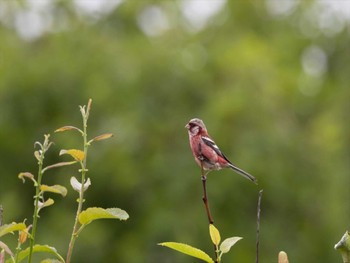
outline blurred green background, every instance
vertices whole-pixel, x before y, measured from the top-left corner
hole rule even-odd
[[[240,235],[244,238],[223,258],[224,262],[255,262],[256,204],[259,190],[264,189],[261,217],[261,263],[277,262],[277,251],[286,250],[291,262],[341,262],[340,254],[332,248],[349,226],[350,112],[350,1],[304,1],[270,0],[252,1],[206,0],[146,1],[99,0],[51,1],[32,0],[22,1],[6,0],[0,2],[0,166],[0,202],[4,209],[4,222],[31,220],[33,188],[30,182],[22,184],[16,175],[22,171],[36,172],[37,168],[33,153],[33,142],[43,140],[43,134],[50,133],[54,144],[46,160],[48,164],[68,159],[57,155],[61,149],[82,147],[81,136],[73,132],[54,134],[55,129],[65,125],[82,126],[78,105],[85,105],[90,97],[93,101],[88,130],[91,138],[105,132],[112,132],[115,136],[111,139],[94,144],[90,149],[88,165],[92,185],[86,194],[85,206],[120,207],[129,213],[130,219],[125,222],[106,220],[93,223],[84,230],[77,241],[73,257],[74,262],[201,262],[169,249],[157,246],[158,242],[175,241],[190,244],[213,255],[203,203],[200,172],[193,159],[184,126],[189,119],[198,117],[204,120],[213,138],[233,163],[256,176],[260,182],[258,187],[229,170],[210,173],[208,180],[208,192],[214,220],[223,238]],[[42,211],[37,236],[38,243],[54,245],[62,255],[66,253],[75,214],[77,194],[69,186],[69,177],[78,176],[77,167],[66,167],[48,172],[43,183],[64,185],[70,190],[67,197],[54,196],[55,205]],[[9,236],[5,241],[11,244],[17,238]]]

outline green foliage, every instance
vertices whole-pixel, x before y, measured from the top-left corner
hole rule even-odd
[[[173,242],[164,242],[158,244],[162,246],[168,247],[175,250],[180,252],[202,260],[206,262],[213,263],[215,262],[210,258],[210,256],[201,250],[193,247],[189,245],[181,243]]]
[[[76,161],[81,162],[85,159],[85,153],[83,151],[74,149],[69,149],[71,150],[62,150],[60,151],[60,155],[67,154],[73,157]]]
[[[57,259],[46,259],[41,262],[70,262],[75,241],[78,236],[85,226],[98,219],[114,219],[127,220],[129,216],[125,211],[118,208],[110,208],[106,209],[94,207],[82,211],[82,205],[85,200],[84,193],[91,184],[90,179],[85,180],[85,176],[87,171],[87,150],[92,142],[104,140],[113,136],[109,133],[100,135],[88,141],[87,138],[87,122],[89,115],[92,101],[90,99],[86,108],[83,105],[80,109],[83,119],[84,128],[81,130],[72,126],[65,126],[55,131],[60,132],[71,130],[79,130],[82,134],[84,142],[84,150],[71,149],[67,150],[61,150],[59,155],[67,154],[74,159],[74,161],[64,162],[60,162],[47,166],[44,165],[44,160],[49,149],[53,144],[49,139],[51,135],[44,135],[44,142],[35,142],[34,147],[40,148],[34,151],[34,155],[38,162],[38,172],[36,178],[31,172],[21,172],[18,176],[24,183],[26,179],[30,179],[34,184],[35,191],[34,202],[33,225],[26,226],[24,223],[17,223],[7,224],[0,226],[0,237],[18,230],[19,237],[15,255],[5,242],[0,241],[0,263],[6,262],[5,261],[5,252],[12,257],[6,261],[8,263],[19,263],[28,257],[28,263],[32,262],[33,253],[42,252],[53,254]],[[42,184],[43,175],[48,170],[55,168],[71,165],[79,162],[81,167],[80,171],[82,176],[81,183],[75,177],[71,177],[71,184],[74,190],[79,191],[78,207],[66,261],[62,257],[55,248],[47,245],[40,245],[36,244],[36,233],[40,211],[44,208],[54,205],[55,201],[51,198],[45,198],[43,195],[49,193],[58,194],[64,197],[67,195],[67,188],[59,184],[51,185]],[[29,236],[30,244],[26,249],[22,249],[22,246],[26,241]],[[1,217],[3,212],[1,208]]]
[[[85,226],[95,220],[100,219],[112,218],[114,219],[127,220],[129,216],[125,211],[118,208],[110,208],[106,209],[100,208],[89,208],[83,211],[82,212],[83,203],[85,202],[84,195],[85,192],[91,184],[90,178],[86,178],[86,173],[88,172],[87,165],[87,159],[88,149],[92,142],[107,139],[113,136],[109,133],[100,135],[90,140],[88,138],[87,129],[92,101],[91,98],[88,102],[87,106],[80,106],[80,110],[83,122],[83,128],[81,129],[74,126],[64,126],[54,131],[57,132],[64,132],[74,130],[79,131],[83,138],[83,150],[75,149],[61,150],[59,154],[64,155],[66,154],[70,156],[77,162],[79,162],[81,169],[78,170],[81,174],[81,180],[80,182],[73,176],[70,181],[73,189],[79,193],[78,204],[76,215],[66,260],[67,263],[71,262],[71,259],[76,239]]]
[[[64,187],[60,185],[46,186],[48,185],[41,185],[40,188],[41,191],[44,192],[49,192],[59,194],[61,194],[64,198],[67,194],[67,189]]]
[[[39,253],[37,252],[44,253],[48,253],[54,255],[58,260],[59,258],[59,262],[65,262],[63,258],[59,255],[54,247],[51,247],[47,245],[40,245],[36,244],[35,246],[34,244],[32,251],[30,251],[30,248],[28,248],[24,250],[22,250],[19,254],[16,262],[20,262],[27,258],[30,254],[31,253]],[[8,260],[7,259],[6,263],[11,263],[14,261]]]
[[[27,172],[23,172],[19,174],[18,178],[24,180],[25,176],[26,177],[30,178],[34,183],[36,193],[34,197],[33,226],[30,235],[30,241],[29,248],[21,252],[21,245],[23,241],[19,240],[17,250],[16,262],[19,262],[21,259],[21,253],[28,257],[28,263],[32,263],[32,254],[35,252],[34,249],[36,238],[36,233],[39,215],[39,213],[43,208],[51,206],[54,204],[54,200],[51,198],[46,199],[44,196],[44,192],[58,193],[65,197],[67,192],[66,188],[60,185],[50,186],[42,185],[42,179],[45,171],[49,169],[62,166],[56,164],[44,167],[44,162],[45,156],[47,152],[53,143],[49,140],[50,136],[48,133],[48,135],[44,135],[44,139],[43,143],[36,141],[33,146],[40,148],[33,153],[38,162],[38,174],[36,180],[31,173]],[[38,251],[41,252],[40,248]]]
[[[220,245],[221,240],[221,236],[219,231],[213,224],[209,224],[209,233],[211,240],[215,247],[216,257],[215,261],[206,253],[199,249],[186,244],[174,242],[167,242],[159,243],[158,245],[164,246],[188,255],[194,257],[198,258],[206,262],[212,263],[217,262],[217,263],[221,262],[221,258],[223,254],[229,252],[232,246],[237,242],[243,238],[239,237],[233,237],[225,239]]]
[[[220,249],[218,249],[222,252],[220,253],[225,253],[229,252],[232,246],[236,244],[235,243],[242,239],[241,237],[232,237],[230,238],[226,238],[220,245]]]
[[[216,247],[220,244],[221,238],[220,233],[216,227],[212,224],[209,224],[209,232],[212,242]]]
[[[83,211],[79,214],[79,220],[80,224],[85,225],[89,224],[93,221],[99,219],[113,219],[126,220],[130,217],[129,216],[125,211],[118,208],[111,208],[105,209],[97,207],[92,207],[94,208],[89,208]]]
[[[192,117],[202,117],[219,147],[234,163],[255,175],[266,194],[262,205],[261,244],[261,262],[276,262],[276,250],[287,250],[291,261],[312,263],[341,261],[340,255],[331,246],[349,226],[349,164],[350,127],[349,116],[350,80],[349,23],[342,5],[348,1],[272,1],[225,1],[218,13],[206,21],[196,21],[204,27],[196,31],[192,26],[194,18],[202,17],[187,11],[198,12],[203,8],[188,8],[190,1],[121,1],[120,5],[95,11],[75,5],[75,1],[44,1],[48,6],[38,4],[32,7],[37,1],[1,1],[0,24],[0,150],[1,162],[0,203],[4,209],[4,222],[20,222],[32,213],[33,188],[21,185],[16,177],[19,171],[37,172],[37,165],[28,157],[32,155],[32,142],[49,132],[55,142],[45,160],[49,165],[65,159],[57,160],[56,149],[81,149],[79,131],[52,134],[53,129],[68,123],[76,124],[81,120],[76,108],[89,98],[95,99],[89,127],[90,139],[107,131],[115,135],[115,139],[93,144],[94,150],[89,152],[89,175],[94,187],[90,187],[84,206],[114,207],[115,203],[127,209],[134,220],[122,225],[108,221],[102,223],[114,226],[104,228],[98,223],[91,224],[79,237],[74,254],[75,262],[107,262],[116,258],[121,262],[141,263],[166,262],[170,258],[175,262],[192,263],[194,259],[151,245],[163,240],[179,240],[211,252],[212,246],[208,241],[202,207],[198,206],[201,190],[196,166],[190,153],[184,124]],[[240,182],[241,178],[223,171],[209,176],[211,203],[222,233],[233,233],[245,239],[234,252],[226,254],[224,260],[228,262],[253,262],[255,188]],[[69,181],[72,175],[70,166],[45,171],[44,185],[60,184],[69,190],[65,198],[50,193],[46,194],[55,200],[54,206],[42,210],[38,235],[61,251],[66,251],[66,226],[71,225],[77,197],[71,189]],[[157,25],[152,10],[167,20],[167,26],[159,35],[146,35],[139,24]],[[33,21],[25,21],[26,16],[43,22],[42,33],[31,39],[23,38],[20,33],[30,31]],[[326,5],[337,4],[337,11]],[[94,251],[94,255],[86,255],[85,251]],[[98,1],[105,4],[113,1]]]
[[[26,227],[27,226],[23,223],[14,223],[14,222],[10,224],[5,224],[1,226],[0,227],[0,237],[1,237],[9,233],[11,233],[15,231],[20,231],[25,229]]]

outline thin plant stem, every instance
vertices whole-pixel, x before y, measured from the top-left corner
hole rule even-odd
[[[19,253],[21,249],[21,245],[20,240],[18,240],[18,244],[16,248],[15,263],[19,262]]]
[[[256,263],[259,263],[259,253],[260,235],[260,218],[261,206],[261,202],[263,191],[264,190],[260,190],[259,193],[257,208],[257,221],[256,238]]]
[[[85,177],[87,170],[86,166],[87,164],[87,159],[88,147],[89,145],[87,139],[87,122],[89,111],[89,107],[88,105],[87,113],[83,114],[83,129],[84,151],[84,159],[81,163],[81,188],[79,192],[79,198],[78,207],[76,213],[75,220],[71,237],[69,245],[67,254],[66,263],[70,263],[72,254],[76,239],[78,235],[79,225],[79,214],[81,213],[83,205],[84,199],[84,191]]]
[[[207,194],[206,185],[207,178],[206,175],[202,175],[201,177],[203,188],[203,195],[202,199],[205,205],[207,215],[209,223],[210,224],[214,224],[214,222],[210,211],[208,198]]]
[[[33,247],[35,243],[36,232],[37,228],[38,214],[39,207],[40,191],[41,182],[43,173],[42,173],[44,154],[45,149],[42,149],[42,153],[38,162],[38,167],[39,165],[38,172],[38,177],[36,185],[36,191],[34,205],[33,221],[33,225],[31,233],[30,244],[30,248],[28,258],[28,263],[31,263],[32,261]]]
[[[203,167],[201,167],[201,177],[203,188],[203,195],[202,199],[204,203],[208,219],[209,224],[214,224],[214,220],[213,219],[210,211],[209,202],[208,198],[206,185],[207,179],[207,173],[205,173]],[[219,255],[217,249],[217,248],[214,244],[214,250],[216,258],[215,263],[218,263],[219,261]]]

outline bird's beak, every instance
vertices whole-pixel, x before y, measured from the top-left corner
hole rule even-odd
[[[187,123],[185,126],[186,129],[189,129],[190,127],[189,123],[188,125]]]

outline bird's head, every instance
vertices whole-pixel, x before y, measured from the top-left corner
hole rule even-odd
[[[185,128],[187,128],[190,134],[190,135],[194,136],[195,135],[201,134],[202,132],[206,132],[206,128],[202,120],[197,118],[193,118],[186,124]]]

